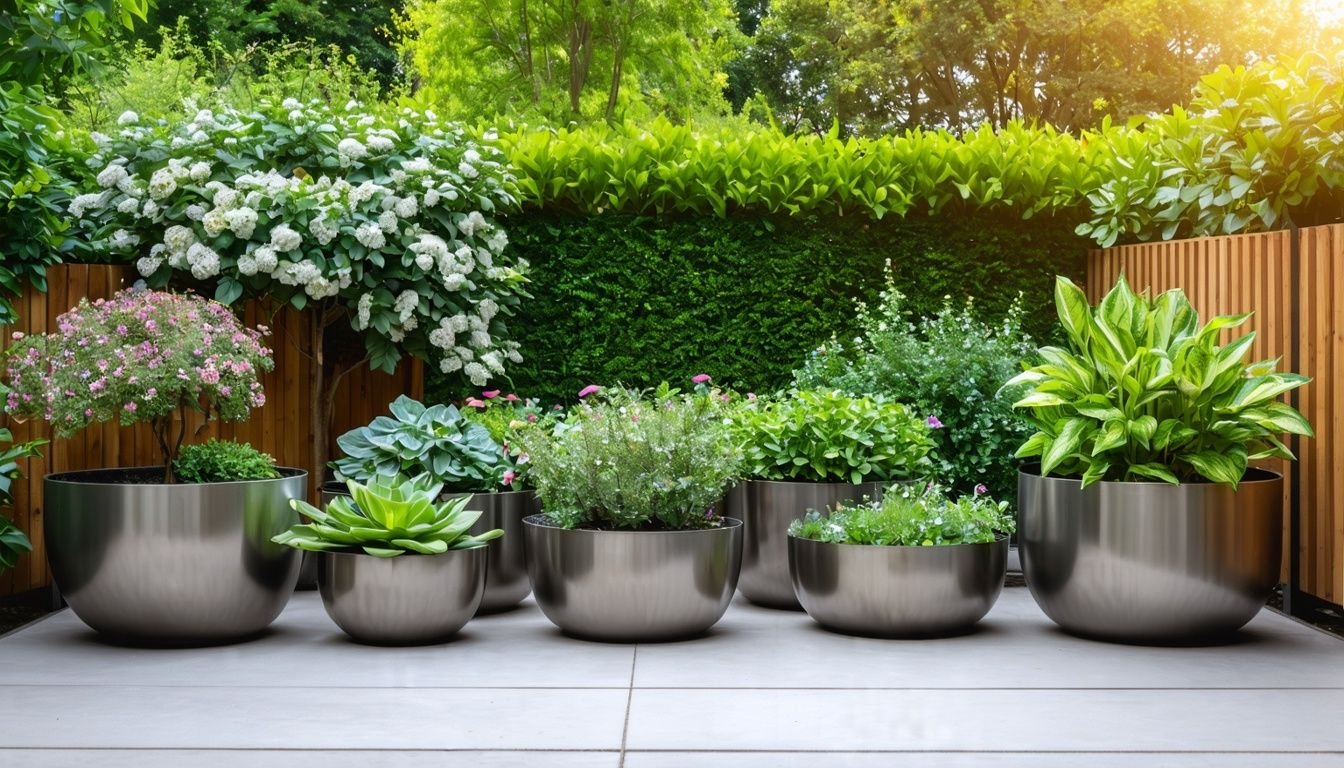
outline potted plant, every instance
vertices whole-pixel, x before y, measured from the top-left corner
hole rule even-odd
[[[40,456],[40,447],[47,441],[37,440],[14,444],[12,433],[7,429],[0,428],[0,444],[9,446],[0,450],[0,510],[13,504],[12,483],[23,475],[18,460]],[[0,516],[0,571],[14,567],[20,554],[31,551],[32,545],[23,531],[7,518]]]
[[[162,643],[200,643],[228,640],[259,633],[280,613],[294,588],[299,563],[294,551],[271,543],[271,537],[298,521],[287,502],[306,494],[306,471],[266,466],[261,474],[240,474],[224,463],[211,476],[195,475],[192,468],[208,462],[183,447],[188,413],[237,422],[265,402],[257,373],[273,365],[260,330],[246,329],[224,305],[189,295],[127,289],[106,300],[85,301],[57,319],[57,332],[17,339],[7,364],[6,412],[20,418],[45,418],[58,436],[69,436],[92,422],[149,423],[163,457],[161,466],[62,472],[45,477],[45,544],[55,582],[78,617],[99,632],[132,640]]]
[[[515,608],[529,593],[521,520],[539,509],[533,492],[519,489],[521,468],[526,469],[526,461],[521,462],[492,437],[490,429],[465,417],[464,412],[451,405],[428,406],[403,395],[390,405],[391,416],[378,416],[369,425],[352,430],[338,438],[338,445],[344,456],[331,463],[341,481],[355,480],[364,484],[378,477],[425,474],[441,485],[447,498],[464,495],[473,496],[470,508],[482,510],[475,534],[498,528],[508,534],[490,543],[485,593],[480,606],[485,613]],[[338,481],[336,489],[325,489],[324,501],[344,490]]]
[[[954,501],[941,486],[931,483],[922,488],[912,485],[888,491],[880,500],[842,503],[827,515],[814,511],[790,525],[788,547],[792,583],[803,609],[823,627],[844,633],[879,636],[913,636],[944,635],[968,630],[990,610],[1002,589],[1006,568],[1009,535],[1015,526],[1006,502],[994,502],[983,485]]]
[[[801,607],[793,591],[788,562],[787,531],[790,524],[810,511],[831,508],[839,503],[879,497],[887,483],[917,479],[927,471],[932,443],[929,432],[938,420],[921,418],[905,406],[879,397],[853,396],[832,390],[805,390],[793,392],[782,399],[732,411],[735,430],[744,447],[746,474],[750,479],[746,492],[743,565],[739,588],[748,599],[762,606],[797,610]]]
[[[655,641],[702,634],[723,616],[735,590],[741,557],[741,521],[716,514],[713,508],[736,477],[740,454],[724,422],[719,402],[713,398],[679,393],[664,386],[650,395],[616,389],[585,401],[548,429],[521,427],[515,437],[533,464],[531,478],[542,503],[542,513],[525,519],[529,570],[534,596],[545,615],[562,630],[575,636],[610,641]]]
[[[442,485],[426,474],[411,479],[395,474],[362,484],[352,480],[346,481],[350,496],[336,496],[322,511],[297,498],[291,504],[309,520],[275,537],[275,542],[318,554],[318,583],[325,609],[338,626],[356,641],[378,645],[405,645],[441,642],[459,631],[478,610],[486,580],[487,542],[504,534],[496,528],[475,536],[468,533],[481,514],[467,509],[468,495],[441,501]]]
[[[1253,460],[1294,458],[1280,437],[1284,433],[1312,436],[1309,422],[1279,397],[1309,380],[1301,375],[1274,372],[1274,360],[1245,365],[1254,333],[1220,345],[1219,332],[1242,325],[1251,315],[1219,316],[1203,326],[1183,292],[1173,289],[1154,298],[1133,293],[1123,277],[1094,310],[1071,280],[1059,277],[1054,300],[1068,346],[1040,349],[1041,362],[1013,379],[1031,388],[1018,404],[1037,431],[1021,447],[1017,456],[1038,461],[1019,472],[1019,533],[1023,571],[1034,598],[1049,617],[1069,632],[1123,641],[1163,642],[1213,638],[1236,631],[1264,605],[1280,574],[1283,493],[1280,473],[1251,466]]]

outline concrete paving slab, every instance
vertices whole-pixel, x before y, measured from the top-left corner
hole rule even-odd
[[[269,685],[281,680],[294,687],[354,686],[525,687],[628,687],[634,650],[632,646],[586,643],[566,643],[531,600],[515,611],[476,618],[451,642],[435,646],[408,648],[372,648],[352,643],[329,619],[316,592],[299,592],[266,636],[244,643],[220,647],[187,649],[136,649],[113,646],[103,641],[67,610],[2,641],[7,664],[0,665],[0,684],[53,684],[233,686]]]
[[[623,768],[893,768],[897,766],[916,766],[926,768],[1082,768],[1089,766],[1104,766],[1108,768],[1322,768],[1339,765],[1344,755],[1319,753],[1289,755],[1269,753],[1140,753],[1122,754],[1111,752],[1031,753],[1022,752],[993,754],[987,753],[883,752],[627,752]]]
[[[280,751],[252,750],[247,751],[195,750],[83,750],[50,749],[46,750],[0,750],[0,765],[28,768],[218,768],[422,768],[433,765],[470,766],[474,768],[619,768],[620,751],[583,751],[563,752],[541,751],[371,751],[349,750],[327,751],[288,750]]]
[[[1289,687],[1344,688],[1344,642],[1265,610],[1229,645],[1193,648],[1140,647],[1105,643],[1074,637],[1060,631],[1041,613],[1025,588],[1006,588],[996,606],[973,633],[952,638],[905,640],[858,638],[825,631],[803,613],[753,607],[739,596],[723,621],[707,637],[687,642],[640,646],[635,687],[922,688],[1121,688]]]
[[[1338,713],[1344,710],[1344,690],[866,690],[684,690],[636,688],[630,704],[627,750],[801,750],[831,748],[858,750],[1021,752],[1080,751],[1314,751],[1344,752],[1344,729],[1339,728]],[[710,713],[734,713],[728,717],[669,717],[667,713]]]
[[[287,749],[329,750],[364,749],[619,750],[628,694],[627,690],[412,688],[324,688],[284,687],[283,679],[276,679],[277,687],[0,686],[0,748],[74,748]]]

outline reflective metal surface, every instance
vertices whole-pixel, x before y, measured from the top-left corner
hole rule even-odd
[[[306,551],[302,551],[300,573],[296,589],[302,591],[309,591],[318,589],[318,553]],[[323,508],[337,495],[349,495],[344,484],[338,481],[329,481],[323,483],[320,489],[320,503]]]
[[[703,634],[723,616],[734,594],[741,562],[743,523],[727,518],[720,528],[678,531],[606,531],[561,529],[547,524],[540,514],[524,520],[528,555],[528,570],[536,600],[545,615],[562,630],[575,636],[608,641],[657,641]]]
[[[418,645],[444,641],[460,630],[477,611],[484,589],[487,547],[453,551],[437,555],[407,554],[390,558],[380,558],[363,554],[321,553],[319,565],[319,588],[326,612],[344,632],[358,642],[377,645]]]
[[[505,531],[503,536],[490,542],[485,590],[480,609],[481,614],[513,609],[530,593],[531,587],[528,577],[523,519],[540,512],[540,503],[533,491],[508,491],[502,492],[474,494],[468,509],[480,510],[484,513],[471,530],[474,535],[497,528]]]
[[[278,468],[286,476],[275,480],[198,484],[167,484],[117,481],[161,478],[161,467],[59,473],[45,477],[45,543],[55,582],[76,616],[98,632],[126,641],[156,644],[199,644],[228,641],[254,635],[267,627],[287,604],[298,576],[299,552],[271,542],[271,538],[299,521],[288,500],[306,496],[307,474],[300,469]]]
[[[1282,531],[1282,475],[1252,468],[1235,492],[1228,486],[1205,483],[1187,484],[1100,482],[1084,490],[1078,480],[1043,477],[1027,470],[1019,473],[1019,547],[1025,579],[1035,600],[1049,617],[1067,631],[1105,639],[1134,642],[1182,642],[1215,639],[1238,630],[1263,607],[1280,574]]]
[[[789,566],[787,529],[794,520],[801,518],[810,510],[824,511],[840,502],[879,498],[884,488],[891,484],[873,482],[860,484],[793,482],[752,480],[747,483],[745,503],[743,561],[739,590],[752,602],[766,607],[797,610],[802,609],[793,589]]]
[[[852,634],[879,636],[945,635],[968,629],[983,617],[997,600],[1004,582],[1008,541],[1006,536],[992,543],[921,547],[835,544],[789,537],[788,548],[793,585],[803,609],[820,624],[832,630]]]

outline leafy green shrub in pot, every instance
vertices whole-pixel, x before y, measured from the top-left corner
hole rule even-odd
[[[225,482],[279,478],[272,457],[247,444],[220,440],[212,438],[204,443],[188,445],[182,449],[174,463],[174,472],[180,482],[194,483]]]
[[[859,483],[867,481],[909,480],[922,476],[931,466],[929,455],[934,446],[929,430],[942,426],[936,417],[921,418],[906,406],[880,397],[852,396],[836,390],[803,390],[790,393],[788,397],[735,411],[735,429],[744,446],[747,475],[760,479]]]
[[[14,444],[12,434],[8,429],[0,428],[0,444],[8,445],[0,453],[0,509],[13,504],[12,483],[21,476],[22,472],[18,462],[22,459],[40,456],[40,448],[46,441],[40,440]],[[32,545],[22,530],[7,518],[0,516],[0,570],[14,567],[18,557],[23,552],[31,551]]]
[[[1147,643],[1209,641],[1230,635],[1257,615],[1280,578],[1283,530],[1283,476],[1251,465],[1260,459],[1293,459],[1281,435],[1312,435],[1308,421],[1279,397],[1307,383],[1307,377],[1275,371],[1275,360],[1245,364],[1254,333],[1220,345],[1220,332],[1243,325],[1250,315],[1217,316],[1204,326],[1181,290],[1137,296],[1122,277],[1095,309],[1076,285],[1061,277],[1056,282],[1056,308],[1069,345],[1041,349],[1042,361],[1013,380],[1031,388],[1016,405],[1026,411],[1036,431],[1017,453],[1040,463],[1023,469],[1019,478],[1019,550],[1025,579],[1041,609],[1066,631],[1104,639]]]
[[[715,527],[721,522],[711,509],[738,475],[741,454],[725,421],[721,400],[706,394],[683,394],[664,385],[650,395],[615,387],[585,401],[549,428],[530,425],[517,429],[515,438],[532,462],[532,479],[549,522],[564,528],[639,529],[681,529]]]
[[[1275,371],[1275,361],[1243,362],[1256,335],[1251,332],[1225,345],[1218,344],[1220,330],[1241,326],[1251,315],[1220,316],[1201,327],[1195,310],[1180,290],[1167,291],[1154,298],[1134,293],[1123,277],[1094,310],[1081,290],[1064,276],[1056,281],[1056,306],[1069,343],[1067,348],[1048,346],[1038,352],[1043,360],[1008,382],[1030,386],[1028,393],[1014,406],[1029,412],[1028,422],[1037,429],[1016,453],[1019,458],[1039,458],[1042,474],[1081,478],[1085,487],[1102,480],[1159,480],[1172,484],[1199,479],[1237,486],[1252,460],[1295,458],[1279,436],[1284,433],[1313,436],[1311,426],[1298,411],[1278,398],[1309,381],[1305,376]]]
[[[942,487],[930,482],[922,488],[908,486],[886,493],[881,500],[841,504],[827,514],[813,511],[790,525],[789,535],[826,543],[887,546],[938,546],[992,542],[1014,531],[1015,521],[1005,501],[995,501],[982,486],[974,493],[955,499]]]
[[[1035,347],[1022,330],[1023,310],[1019,298],[997,324],[982,320],[972,299],[956,308],[948,298],[933,317],[918,317],[895,284],[889,263],[886,286],[875,308],[859,302],[857,306],[858,335],[848,344],[836,337],[812,352],[794,378],[799,388],[835,388],[853,394],[879,394],[898,402],[909,404],[923,414],[936,414],[944,427],[934,431],[933,475],[950,479],[953,491],[969,495],[981,483],[997,498],[1007,498],[1016,492],[1016,473],[1013,460],[1015,450],[1031,431],[1013,410],[1011,392],[1000,392],[1001,383],[1020,371],[1023,363],[1033,359]]]
[[[426,405],[402,395],[390,405],[391,417],[378,416],[369,425],[352,430],[338,438],[337,443],[345,455],[331,463],[341,479],[366,483],[380,477],[426,474],[449,492],[493,491],[512,481],[511,463],[485,427],[464,417],[457,407],[450,405]]]
[[[503,477],[503,483],[511,488],[520,489],[529,487],[527,476],[531,469],[528,455],[510,438],[514,429],[527,424],[549,424],[553,422],[556,412],[542,409],[535,398],[523,399],[512,393],[505,394],[498,390],[486,390],[478,397],[467,398],[461,411],[464,418],[485,428],[493,440],[500,445],[504,459],[509,466]]]

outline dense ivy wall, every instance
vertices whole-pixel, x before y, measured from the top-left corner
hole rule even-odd
[[[1072,234],[1070,224],[1042,216],[1025,222],[1013,214],[874,220],[864,217],[805,216],[766,218],[690,216],[662,217],[621,215],[594,216],[528,213],[511,216],[506,223],[514,253],[531,261],[531,298],[509,323],[512,336],[521,342],[525,363],[512,367],[514,391],[550,402],[570,402],[585,384],[619,382],[642,386],[708,372],[720,383],[744,390],[769,391],[785,385],[805,355],[833,334],[853,330],[853,298],[873,298],[881,287],[884,261],[890,260],[915,312],[931,313],[948,297],[974,296],[986,317],[1000,316],[1020,290],[1031,308],[1027,324],[1034,334],[1049,333],[1051,280],[1056,273],[1078,274],[1088,242]],[[464,393],[430,373],[429,391],[437,397],[455,397]]]

